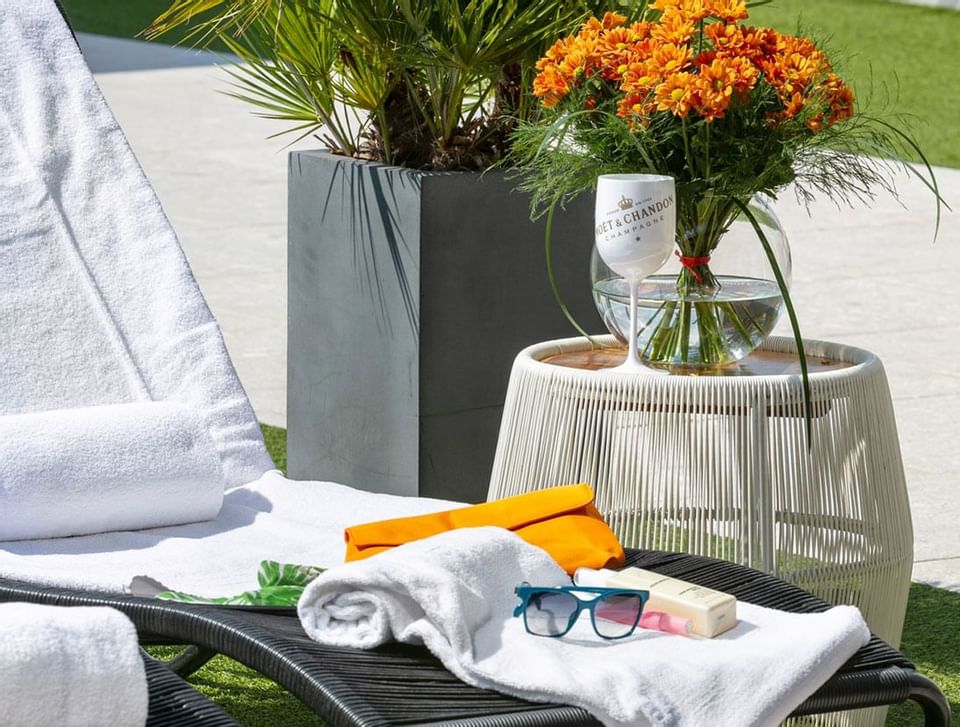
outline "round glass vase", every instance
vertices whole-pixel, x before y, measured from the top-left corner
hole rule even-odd
[[[684,266],[676,255],[656,274],[644,279],[639,288],[638,303],[638,352],[640,360],[648,366],[677,372],[710,369],[734,363],[753,352],[773,331],[783,310],[783,297],[758,235],[745,215],[739,214],[720,237],[707,262]],[[594,248],[591,260],[591,276],[594,301],[600,316],[609,331],[625,345],[629,329],[629,290],[627,282],[607,267]],[[757,195],[747,203],[769,243],[785,281],[789,285],[791,274],[791,257],[786,235],[767,196]]]

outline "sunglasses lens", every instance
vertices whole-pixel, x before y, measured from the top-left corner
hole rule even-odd
[[[537,592],[530,596],[524,615],[526,627],[531,634],[545,636],[558,636],[567,632],[572,627],[572,618],[578,610],[578,599],[569,593],[553,592]]]
[[[594,611],[594,623],[597,633],[606,638],[620,638],[626,636],[632,632],[638,622],[643,602],[638,594],[615,594],[601,597],[596,604]]]

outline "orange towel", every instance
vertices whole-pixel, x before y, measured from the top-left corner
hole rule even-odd
[[[605,568],[622,566],[624,562],[623,548],[593,504],[594,495],[591,487],[585,483],[548,489],[463,508],[419,516],[382,521],[349,527],[345,531],[346,547],[346,562],[360,560],[399,545],[458,528],[488,526],[498,526],[511,530],[526,541],[547,551],[571,575],[578,567]]]

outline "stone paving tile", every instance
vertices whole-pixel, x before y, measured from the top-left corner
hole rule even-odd
[[[960,558],[915,562],[913,568],[912,578],[915,581],[950,590],[960,592]]]
[[[286,426],[286,162],[285,140],[266,140],[278,127],[252,115],[248,106],[219,92],[227,89],[227,78],[210,56],[181,49],[155,49],[149,44],[80,34],[80,40],[106,98],[153,185],[185,251],[207,301],[221,325],[229,352],[260,419],[270,424]]]
[[[958,495],[958,473],[960,469],[960,449],[956,446],[958,412],[960,408],[960,393],[894,400],[896,415],[906,478],[910,495],[915,542],[915,558],[921,560],[960,558],[960,528],[957,521],[960,502]],[[960,579],[960,559],[953,563],[957,569],[956,574]]]

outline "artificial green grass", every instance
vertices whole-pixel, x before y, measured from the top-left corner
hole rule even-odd
[[[954,723],[960,721],[960,594],[916,583],[911,588],[903,637],[900,648],[916,665],[919,671],[937,683],[949,700]],[[910,705],[903,704],[891,709],[887,725],[893,727],[910,727],[923,724],[919,709]]]
[[[126,38],[142,38],[143,31],[165,10],[172,4],[172,0],[61,0],[65,13],[76,31]],[[178,28],[162,36],[160,43],[175,44],[183,41],[190,29]],[[212,42],[209,47],[214,50],[225,52],[226,48],[222,43]],[[192,45],[194,41],[190,40],[186,45]]]
[[[189,678],[190,683],[206,696],[218,704],[245,727],[324,727],[324,722],[314,715],[304,704],[270,680],[237,662],[224,656],[217,656]],[[158,646],[145,648],[151,655],[159,659],[170,659],[180,651],[179,647]]]
[[[278,469],[286,473],[287,468],[286,451],[286,430],[282,428],[264,424],[260,424],[266,447]]]
[[[153,20],[171,4],[171,0],[61,0],[65,12],[75,30],[80,31],[127,38],[137,37]],[[171,42],[179,37],[171,35]]]

